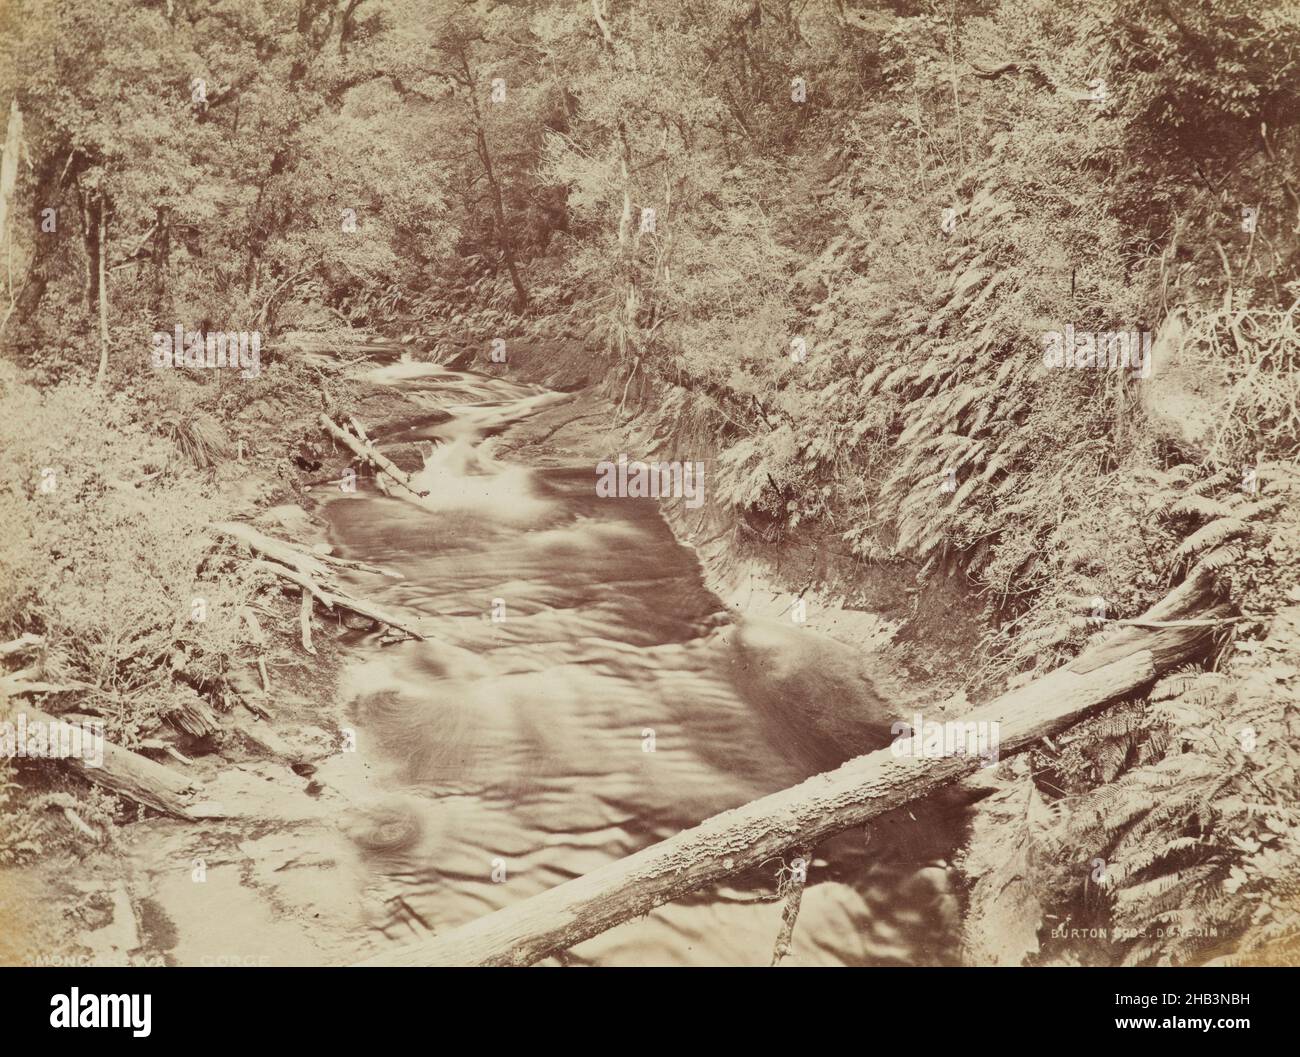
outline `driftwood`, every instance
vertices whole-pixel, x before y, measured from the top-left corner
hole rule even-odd
[[[206,814],[190,794],[198,788],[194,782],[175,771],[136,753],[104,740],[102,748],[102,764],[96,767],[91,761],[75,757],[65,757],[60,760],[85,779],[139,803],[182,819],[193,820]],[[22,711],[25,715],[27,724],[42,723],[48,730],[71,721],[53,716],[31,707],[23,706]]]
[[[413,638],[424,640],[424,635],[407,622],[393,616],[374,604],[350,594],[337,583],[334,569],[339,568],[353,568],[382,573],[387,571],[374,566],[307,551],[293,545],[266,535],[246,524],[225,522],[213,524],[213,528],[246,544],[253,550],[272,560],[255,562],[255,567],[293,583],[316,599],[328,610],[338,606],[400,631]],[[310,643],[309,619],[304,634],[304,646]]]
[[[365,562],[342,558],[329,554],[312,551],[267,535],[247,524],[238,522],[215,522],[212,527],[223,534],[239,540],[271,559],[294,568],[309,576],[325,579],[332,577],[334,569],[349,569],[401,578],[399,573]]]
[[[188,735],[198,738],[208,737],[220,730],[215,713],[204,698],[196,692],[181,697],[176,706],[167,713],[167,717],[170,722]]]
[[[355,416],[347,415],[348,423],[358,438],[368,449],[372,446],[373,442],[367,433],[362,423]],[[379,490],[386,496],[392,496],[392,489],[385,475],[380,474],[375,476],[374,481]]]
[[[415,496],[423,498],[431,494],[426,490],[420,491],[413,486],[409,475],[398,467],[384,455],[342,429],[323,413],[318,417],[324,429],[337,441],[345,446],[360,458],[387,475]]]
[[[332,587],[328,590],[300,572],[267,562],[254,562],[256,566],[298,585],[313,596],[328,610],[333,610],[336,605],[400,631],[423,642],[425,636],[411,625],[392,616],[365,600],[346,594],[336,587]]]
[[[743,873],[794,848],[808,848],[975,772],[982,761],[968,754],[916,759],[883,748],[795,786],[708,819],[700,825],[503,910],[475,920],[420,945],[372,959],[367,965],[526,965],[573,946],[616,925],[726,877]],[[1204,653],[1215,635],[1214,625],[1174,623],[1190,618],[1213,619],[1227,615],[1209,573],[1200,571],[1143,616],[1156,627],[1127,627],[1070,663],[961,717],[962,723],[998,722],[1000,754],[1011,755],[1081,721],[1108,703],[1141,690],[1166,671]]]

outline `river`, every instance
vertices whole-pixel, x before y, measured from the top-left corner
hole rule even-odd
[[[317,510],[336,554],[383,568],[346,576],[352,590],[418,623],[427,640],[394,642],[379,629],[345,632],[339,744],[293,774],[267,759],[224,770],[214,794],[238,806],[239,818],[197,829],[159,818],[133,827],[131,899],[138,908],[141,935],[89,943],[158,952],[170,964],[338,964],[377,956],[529,897],[690,827],[717,812],[787,787],[881,742],[881,716],[857,714],[874,703],[856,651],[785,620],[725,612],[694,552],[673,535],[659,500],[597,498],[593,463],[542,466],[496,452],[502,432],[567,398],[503,378],[392,359],[367,376],[397,388],[430,412],[373,435],[376,443],[419,443],[425,456],[414,482],[428,497],[385,495],[366,477],[353,492],[329,487]],[[942,964],[956,962],[960,902],[947,864],[960,838],[960,824],[947,810],[918,805],[822,845],[811,862],[789,963],[823,965]],[[571,965],[768,965],[782,916],[777,890],[782,861],[630,921],[552,960]],[[309,723],[319,701],[284,707],[284,722]]]

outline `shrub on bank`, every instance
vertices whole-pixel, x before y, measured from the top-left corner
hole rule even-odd
[[[217,569],[208,557],[213,545],[206,525],[222,513],[181,448],[145,428],[132,401],[75,382],[43,391],[24,385],[7,365],[0,381],[0,537],[7,541],[0,553],[0,641],[35,632],[44,639],[36,659],[42,681],[78,687],[74,694],[47,695],[40,707],[56,712],[68,706],[103,720],[108,739],[131,748],[159,731],[163,724],[195,706],[195,694],[213,698],[247,641],[239,613],[252,599],[257,582],[236,568]]]

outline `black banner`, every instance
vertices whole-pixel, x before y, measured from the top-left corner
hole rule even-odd
[[[571,1045],[607,1025],[653,1032],[655,1024],[698,1037],[718,1034],[733,1042],[752,1033],[756,1043],[772,1042],[774,1033],[804,1036],[810,1015],[852,1022],[854,1035],[872,1025],[918,1043],[1010,1037],[1047,1043],[1132,1040],[1144,1044],[1201,1039],[1218,1046],[1282,1038],[1297,981],[1294,971],[1255,969],[1149,970],[1089,969],[1057,970],[935,969],[765,972],[741,970],[697,970],[693,975],[650,969],[574,972],[431,969],[66,969],[6,970],[0,978],[5,998],[7,1036],[21,1041],[60,1042],[59,1035],[90,1043],[109,1035],[128,1044],[311,1043],[369,1042],[481,1032],[486,1045],[498,1034],[517,1043],[520,1031]]]

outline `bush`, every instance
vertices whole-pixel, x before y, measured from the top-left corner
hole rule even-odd
[[[46,678],[89,684],[78,709],[103,716],[110,737],[130,745],[185,701],[194,688],[219,684],[243,642],[239,613],[257,586],[251,576],[216,569],[207,559],[213,543],[206,527],[221,511],[196,481],[180,472],[185,459],[175,446],[143,429],[130,402],[74,382],[40,393],[7,377],[0,381],[0,535],[10,542],[0,556],[0,577],[9,588],[0,598],[0,629],[15,635],[19,629],[44,634]]]

